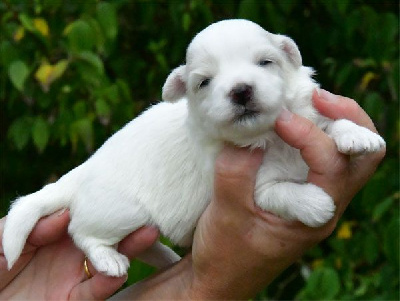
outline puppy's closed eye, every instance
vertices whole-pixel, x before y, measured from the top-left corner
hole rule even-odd
[[[270,60],[266,59],[262,59],[258,61],[258,65],[262,67],[269,65],[272,63],[274,63]]]
[[[203,78],[205,79],[201,80],[198,86],[198,89],[201,89],[206,87],[210,84],[211,80],[211,78]]]

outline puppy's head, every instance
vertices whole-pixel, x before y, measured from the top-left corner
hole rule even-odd
[[[275,120],[283,107],[287,107],[285,100],[292,76],[302,66],[302,59],[297,46],[291,39],[285,36],[271,34],[256,24],[246,20],[226,20],[211,25],[199,33],[193,40],[187,49],[186,64],[177,68],[169,75],[163,88],[163,99],[167,101],[175,101],[183,97],[187,97],[191,121],[197,126],[207,131],[211,136],[238,144],[251,144],[255,139],[259,139],[267,132],[273,129]]]

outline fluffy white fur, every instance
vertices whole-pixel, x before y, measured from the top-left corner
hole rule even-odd
[[[325,130],[335,141],[340,152],[354,154],[377,151],[386,144],[381,137],[347,120],[332,121],[320,116],[312,106],[311,95],[317,85],[311,78],[314,70],[303,66],[300,53],[294,41],[285,36],[271,34],[252,22],[244,20],[227,20],[210,25],[194,38],[187,50],[186,65],[178,67],[168,77],[163,89],[164,102],[151,107],[110,138],[93,156],[58,180],[35,193],[19,198],[13,203],[4,228],[3,247],[10,269],[20,255],[27,237],[39,218],[62,208],[69,208],[71,218],[69,232],[77,246],[83,250],[98,271],[115,276],[126,273],[129,263],[127,258],[116,251],[115,245],[129,233],[144,225],[156,225],[173,243],[189,247],[196,223],[210,200],[213,188],[214,160],[226,141],[240,146],[261,147],[267,151],[257,177],[255,200],[258,206],[289,220],[298,220],[312,227],[321,226],[333,216],[335,208],[332,198],[319,187],[306,182],[308,168],[297,150],[284,143],[274,132],[274,122],[283,108],[308,118]],[[157,242],[142,259],[160,268],[180,258],[170,250]]]

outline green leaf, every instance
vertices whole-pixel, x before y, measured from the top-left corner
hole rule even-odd
[[[104,72],[104,66],[102,61],[99,56],[93,53],[94,52],[85,51],[80,53],[79,52],[78,58],[89,64],[93,69],[93,70],[99,74],[103,74]]]
[[[11,63],[16,60],[18,60],[19,54],[16,48],[8,41],[2,41],[0,45],[0,63],[3,67],[8,68]]]
[[[191,17],[189,13],[184,13],[182,19],[182,23],[183,29],[186,33],[190,28],[191,20]]]
[[[33,124],[32,131],[32,135],[33,141],[36,147],[40,153],[43,152],[47,145],[49,138],[49,126],[47,122],[41,117],[36,118],[36,119]]]
[[[366,233],[363,242],[364,256],[369,264],[373,264],[376,260],[378,258],[379,252],[379,242],[377,237],[374,232]]]
[[[9,77],[14,86],[20,91],[22,91],[24,87],[24,84],[29,74],[29,70],[25,63],[19,60],[12,62],[10,66],[8,71]]]
[[[383,107],[384,102],[380,95],[378,93],[374,92],[369,92],[366,96],[362,107],[373,120],[379,120],[380,115],[384,114],[382,109],[381,111],[382,105]]]
[[[393,203],[393,198],[389,197],[388,197],[376,205],[374,209],[373,208],[373,213],[372,217],[373,221],[377,221],[380,220],[383,215],[392,207]]]
[[[400,220],[397,216],[396,218],[392,219],[386,229],[384,237],[384,243],[383,245],[385,253],[387,257],[394,265],[395,266],[399,266],[399,238],[400,224]]]
[[[84,118],[74,122],[71,127],[71,138],[72,142],[74,142],[78,136],[84,144],[87,152],[92,152],[93,150],[94,138],[94,134],[93,130],[92,121],[90,118]]]
[[[117,15],[115,7],[113,4],[106,2],[100,2],[97,7],[97,18],[100,24],[107,39],[111,40],[112,42],[116,38],[118,30]]]
[[[13,142],[19,151],[20,150],[21,150],[28,144],[31,133],[31,120],[30,118],[25,116],[17,119],[12,123],[8,131],[8,136]]]
[[[64,59],[63,59],[58,62],[58,63],[54,65],[53,78],[56,79],[60,78],[65,71],[68,66],[68,60]]]
[[[21,23],[26,29],[30,31],[34,31],[35,29],[32,19],[30,17],[23,13],[22,12],[19,16],[19,19]]]
[[[88,23],[82,20],[78,20],[67,26],[67,34],[69,46],[70,51],[75,52],[90,51],[93,47],[95,43],[95,38],[94,33],[92,29]]]
[[[84,100],[78,100],[73,106],[73,110],[74,114],[77,119],[84,118],[87,116],[87,108],[86,101]]]
[[[103,98],[101,98],[96,101],[95,106],[97,115],[101,117],[107,117],[110,115],[111,109],[110,111],[110,107],[107,103]]]
[[[301,299],[305,300],[309,299],[314,300],[332,300],[339,293],[340,289],[340,281],[339,277],[337,273],[334,269],[326,267],[322,267],[313,271],[308,280],[305,289],[301,292],[300,297]]]

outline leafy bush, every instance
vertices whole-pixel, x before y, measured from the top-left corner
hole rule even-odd
[[[376,2],[343,0],[339,1],[266,1],[248,0],[202,1],[198,0],[182,1],[120,1],[3,0],[0,4],[1,26],[0,47],[0,98],[1,214],[5,215],[10,202],[17,194],[25,194],[38,189],[45,183],[53,180],[85,160],[108,137],[150,104],[159,100],[161,87],[170,70],[184,61],[185,48],[194,34],[213,21],[225,18],[247,18],[257,22],[269,31],[287,34],[296,40],[302,52],[305,65],[313,66],[318,72],[316,78],[327,90],[356,99],[370,115],[388,144],[387,157],[369,183],[354,199],[333,236],[310,251],[259,295],[257,299],[399,299],[399,173],[398,166],[399,118],[398,114],[399,76],[398,5],[390,0]],[[148,267],[136,263],[131,267],[129,282],[134,282],[152,272]]]

